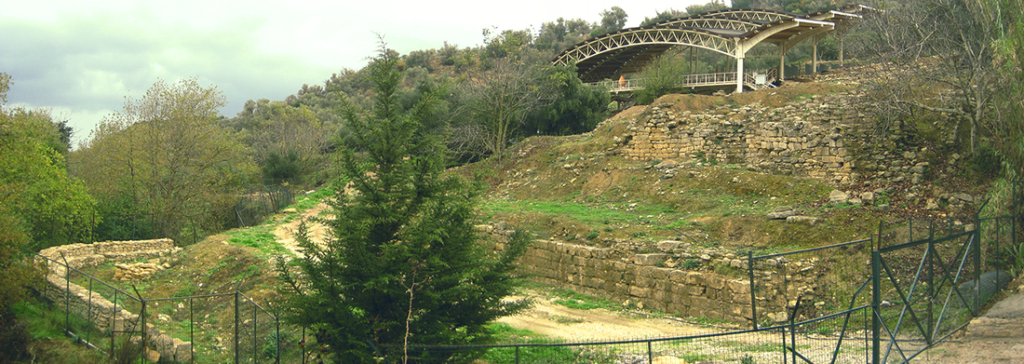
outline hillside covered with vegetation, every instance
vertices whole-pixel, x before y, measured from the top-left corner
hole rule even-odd
[[[871,235],[880,220],[933,215],[968,223],[986,196],[993,211],[1007,208],[1024,169],[1024,5],[1018,0],[931,0],[917,2],[872,2],[881,12],[869,16],[844,35],[846,64],[841,70],[787,80],[780,88],[730,95],[695,95],[667,84],[638,93],[633,109],[613,102],[607,90],[580,82],[574,67],[549,64],[559,52],[583,40],[623,28],[627,14],[616,6],[601,13],[598,21],[559,18],[536,29],[488,29],[482,47],[446,46],[400,54],[385,47],[362,70],[345,69],[326,78],[322,85],[303,85],[285,100],[249,100],[236,116],[218,114],[225,100],[215,85],[202,85],[195,79],[155,83],[141,99],[127,98],[123,110],[107,116],[88,141],[72,149],[69,129],[44,111],[2,106],[0,119],[0,362],[104,361],[63,341],[59,312],[32,293],[44,274],[31,263],[32,254],[48,246],[146,236],[172,237],[185,248],[174,264],[141,290],[149,295],[210,293],[235,287],[254,297],[280,303],[287,322],[314,327],[325,358],[356,357],[372,362],[372,350],[364,344],[441,343],[487,343],[503,338],[486,324],[523,309],[526,303],[503,300],[523,281],[513,266],[533,238],[613,249],[624,255],[649,251],[661,240],[683,241],[703,252],[739,255],[841,243]],[[867,122],[846,135],[864,140],[853,172],[863,178],[846,184],[794,174],[770,173],[756,166],[695,153],[672,160],[629,158],[624,151],[636,128],[658,110],[732,120],[757,112],[798,113],[838,100]],[[729,57],[685,49],[671,51],[634,78],[653,78],[660,74],[714,72],[735,67]],[[328,205],[319,222],[329,226],[326,246],[299,237],[305,257],[283,248],[271,231],[320,202]],[[260,224],[239,223],[238,202],[283,186],[293,191],[320,190]],[[807,13],[858,3],[854,1],[751,0],[732,2],[732,7]],[[513,226],[518,233],[501,250],[476,234],[473,226]],[[653,13],[643,24],[730,7],[721,2]],[[811,224],[782,224],[764,217],[785,206],[817,219]],[[735,275],[727,268],[690,259],[661,264]],[[853,194],[871,193],[872,202],[836,203],[829,195],[834,189]],[[821,60],[836,61],[840,42],[830,36],[818,45]],[[804,44],[786,55],[786,65],[803,66],[812,56]],[[880,169],[886,156],[907,156],[917,164]],[[778,66],[777,58],[750,59],[748,70]],[[915,182],[890,176],[926,165]],[[0,72],[0,103],[13,83]],[[109,265],[96,274],[113,275]],[[329,316],[316,309],[331,306]]]

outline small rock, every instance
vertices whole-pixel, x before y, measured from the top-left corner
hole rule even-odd
[[[785,219],[796,214],[798,212],[789,206],[780,206],[766,216],[770,219]]]
[[[848,201],[849,196],[847,193],[837,190],[833,190],[829,196],[830,203],[842,204]]]
[[[938,204],[934,198],[929,198],[928,200],[927,198],[925,209],[928,210],[935,210],[939,208]]]
[[[814,225],[818,222],[818,218],[809,216],[803,216],[795,215],[786,218],[787,223],[805,223],[810,225]]]
[[[159,362],[160,356],[161,356],[159,352],[152,350],[147,349],[145,356],[147,361],[154,363],[155,363]]]
[[[685,243],[680,241],[666,240],[657,243],[656,246],[657,249],[663,252],[669,252],[675,250]]]

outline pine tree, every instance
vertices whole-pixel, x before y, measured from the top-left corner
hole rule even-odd
[[[396,98],[402,75],[397,58],[382,45],[379,54],[371,61],[372,79],[376,87],[374,109],[364,113],[349,103],[342,112],[359,143],[359,151],[342,149],[339,163],[344,177],[356,192],[348,196],[342,193],[330,204],[334,216],[324,219],[334,233],[324,245],[311,244],[300,231],[300,244],[305,248],[306,257],[297,261],[302,273],[293,277],[282,264],[281,270],[288,287],[287,317],[294,323],[314,329],[318,343],[339,362],[373,362],[378,349],[392,362],[401,361],[405,344],[479,344],[490,340],[484,324],[525,308],[527,302],[501,302],[512,293],[517,281],[513,273],[515,261],[524,253],[529,240],[519,233],[501,251],[493,252],[477,240],[472,223],[474,202],[479,189],[460,178],[444,175],[444,147],[438,140],[420,134],[418,119],[427,114],[438,92],[428,92],[419,104],[405,111]],[[408,361],[427,354],[408,350]],[[461,361],[469,358],[450,357],[441,359]]]

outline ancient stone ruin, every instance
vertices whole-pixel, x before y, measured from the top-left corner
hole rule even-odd
[[[125,264],[118,264],[118,279],[135,281],[147,278],[157,270],[167,267],[159,263],[159,258],[168,256],[180,250],[170,239],[155,239],[151,240],[98,242],[91,244],[73,244],[53,247],[42,250],[39,254],[51,260],[36,259],[41,262],[45,261],[49,271],[45,279],[50,284],[44,287],[43,294],[62,308],[66,307],[63,303],[67,302],[71,312],[82,317],[89,317],[97,329],[117,332],[135,329],[141,331],[139,314],[127,311],[122,305],[116,305],[98,293],[66,281],[67,271],[63,263],[66,259],[68,267],[75,269],[95,266],[109,261],[118,262],[149,258],[149,263]],[[189,362],[192,357],[192,343],[171,337],[147,321],[145,330],[147,347],[144,354],[151,362],[165,361],[176,362]]]

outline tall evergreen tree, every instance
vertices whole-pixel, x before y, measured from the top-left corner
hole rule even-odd
[[[382,47],[369,66],[376,92],[373,110],[365,113],[349,103],[342,112],[359,144],[340,151],[341,172],[356,192],[350,195],[339,194],[331,206],[333,216],[324,220],[333,229],[332,237],[322,245],[311,243],[300,230],[300,243],[305,249],[306,257],[298,261],[302,273],[293,277],[283,264],[280,269],[288,288],[287,317],[294,323],[314,329],[318,342],[339,361],[373,363],[378,348],[393,362],[404,358],[415,361],[428,353],[404,351],[406,344],[477,344],[490,340],[484,324],[525,308],[526,302],[502,302],[502,298],[512,294],[517,281],[513,273],[515,261],[522,255],[529,240],[519,233],[501,250],[490,250],[478,241],[473,229],[473,205],[478,189],[457,177],[444,175],[444,147],[437,139],[418,134],[420,118],[426,115],[439,92],[427,93],[415,107],[407,110],[398,104],[398,88],[402,77],[397,58]],[[445,357],[450,361],[470,360],[466,357]]]

